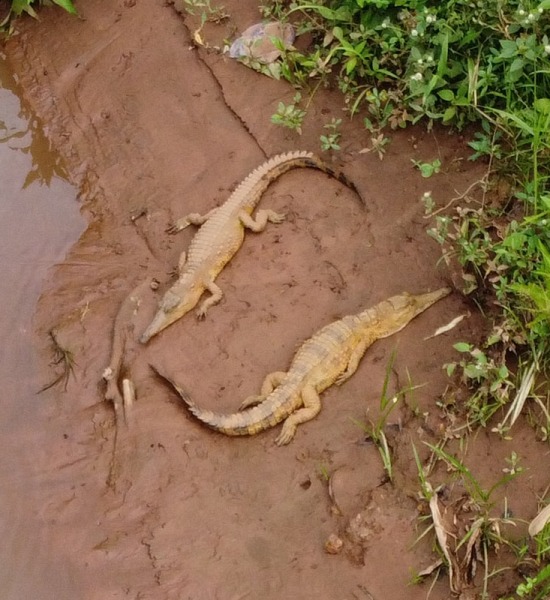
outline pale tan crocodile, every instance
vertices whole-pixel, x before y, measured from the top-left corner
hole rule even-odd
[[[378,339],[390,336],[404,328],[413,318],[450,293],[450,288],[442,288],[436,291],[414,296],[406,293],[392,297],[356,315],[344,317],[324,327],[302,345],[296,354],[288,371],[271,373],[265,379],[259,396],[247,398],[241,406],[241,412],[230,414],[219,414],[199,408],[189,398],[186,392],[170,378],[153,369],[174,387],[194,416],[210,428],[230,436],[254,435],[285,420],[282,430],[276,440],[277,445],[287,444],[292,440],[298,425],[314,418],[321,409],[319,394],[334,384],[340,385],[353,375],[368,347]]]
[[[140,338],[142,344],[197,306],[204,291],[209,291],[211,295],[204,300],[197,311],[197,316],[202,319],[210,307],[221,300],[224,292],[214,283],[217,276],[240,248],[243,241],[245,228],[255,232],[263,231],[268,221],[274,223],[281,223],[286,216],[270,210],[258,210],[253,218],[252,213],[266,188],[279,176],[293,168],[304,167],[318,169],[336,178],[357,193],[355,186],[342,174],[337,172],[312,153],[304,151],[293,151],[273,157],[257,168],[238,186],[225,203],[203,215],[192,213],[178,220],[169,231],[174,232],[180,231],[191,224],[201,226],[191,242],[187,253],[181,253],[178,279],[165,294],[152,321]]]

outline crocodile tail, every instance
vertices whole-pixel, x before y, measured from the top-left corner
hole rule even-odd
[[[272,157],[252,171],[239,185],[232,194],[233,202],[241,203],[243,198],[253,198],[255,204],[258,200],[261,194],[273,181],[283,174],[295,168],[311,168],[319,170],[338,180],[356,193],[363,203],[363,199],[354,184],[341,172],[333,168],[311,152],[307,151],[290,151]]]
[[[231,414],[225,414],[217,413],[199,408],[190,398],[188,393],[172,379],[159,371],[156,367],[150,365],[155,374],[169,384],[178,394],[185,404],[190,413],[203,424],[212,429],[230,436],[239,436],[252,435],[270,427],[283,420],[266,407],[262,411],[257,407],[244,411]]]
[[[339,181],[354,192],[359,198],[363,204],[366,204],[355,184],[341,171],[335,169],[320,158],[314,155],[303,158],[303,166],[320,170]]]
[[[183,401],[190,412],[196,417],[202,420],[200,416],[201,411],[197,405],[191,400],[189,394],[178,384],[171,378],[164,374],[159,371],[155,366],[150,364],[149,366],[158,377],[166,382],[176,391],[179,396]]]

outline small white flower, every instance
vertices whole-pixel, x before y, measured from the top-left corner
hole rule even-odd
[[[520,16],[524,16],[526,13],[524,9],[519,9],[518,11],[518,15]]]
[[[412,29],[411,32],[411,36],[413,37],[417,37],[418,35],[418,31],[416,29]]]
[[[550,44],[548,44],[544,46],[544,52],[549,55],[550,55]]]
[[[434,62],[434,58],[433,55],[430,54],[426,56],[426,60],[428,63],[432,63]]]
[[[423,193],[423,198],[425,198],[426,199],[431,197],[431,191],[427,191]]]
[[[546,226],[548,222],[548,220],[546,219],[542,219],[540,222],[540,223],[542,226]]]
[[[536,14],[532,13],[530,13],[527,18],[528,21],[531,22],[535,21],[537,17]]]
[[[421,58],[417,60],[417,64],[420,66],[424,65],[423,64],[423,59]]]
[[[542,7],[539,7],[538,9],[538,13],[541,14],[543,14],[544,10]]]
[[[411,76],[411,79],[414,81],[422,81],[423,79],[423,74],[419,72],[418,72]]]
[[[437,19],[435,15],[431,14],[426,17],[426,21],[428,24],[435,23]]]

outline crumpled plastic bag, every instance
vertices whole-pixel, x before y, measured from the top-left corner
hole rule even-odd
[[[283,48],[291,48],[295,38],[295,32],[292,25],[278,22],[271,22],[269,23],[258,23],[247,28],[240,37],[233,42],[229,50],[229,56],[236,59],[243,58],[249,58],[264,64],[268,64],[272,63],[280,57],[282,51],[273,44],[273,37],[282,41]]]

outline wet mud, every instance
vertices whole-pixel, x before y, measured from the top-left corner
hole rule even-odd
[[[353,192],[320,172],[302,169],[285,174],[264,195],[259,206],[288,214],[285,222],[247,236],[243,247],[217,280],[226,297],[200,322],[191,313],[143,346],[137,341],[152,316],[194,231],[168,235],[165,230],[177,218],[191,212],[204,213],[227,198],[234,186],[268,156],[295,148],[317,151],[322,124],[342,115],[339,94],[321,90],[312,101],[302,137],[269,123],[279,101],[294,96],[288,85],[264,77],[223,56],[192,44],[196,23],[162,0],[76,3],[81,19],[44,8],[40,24],[25,20],[5,49],[35,111],[47,124],[47,132],[79,189],[88,228],[44,284],[35,317],[34,341],[41,357],[41,380],[48,383],[63,364],[51,369],[52,339],[74,357],[75,365],[65,391],[57,385],[42,395],[44,418],[56,433],[31,452],[42,475],[43,500],[37,513],[57,563],[69,569],[80,599],[281,598],[426,598],[427,588],[409,585],[412,573],[434,562],[428,538],[412,546],[418,534],[418,479],[410,442],[434,441],[444,424],[436,403],[449,383],[440,366],[454,359],[453,342],[480,338],[485,324],[458,291],[427,311],[394,337],[375,343],[350,381],[323,394],[321,414],[298,429],[295,441],[283,448],[273,445],[279,429],[236,440],[212,433],[190,419],[172,392],[153,376],[150,363],[174,377],[200,406],[229,413],[248,395],[257,394],[265,374],[287,368],[297,345],[326,323],[404,291],[418,293],[454,283],[456,277],[440,259],[440,248],[427,234],[421,195],[429,189],[442,205],[482,176],[484,168],[468,165],[466,139],[416,128],[395,134],[384,160],[363,151],[369,139],[357,122],[344,119],[342,151],[329,158],[358,186],[364,205]],[[109,362],[114,319],[127,294],[142,282],[139,306],[132,319],[123,372],[133,379],[138,393],[128,427],[116,427],[113,406],[105,400],[101,374]],[[395,351],[389,386],[394,394],[411,382],[419,388],[391,414],[395,467],[394,486],[388,483],[376,447],[357,423],[376,419],[384,378]],[[203,33],[214,44],[260,19],[255,2],[226,2],[230,23],[208,26]],[[412,166],[411,160],[441,159],[444,169],[427,182]],[[435,330],[464,312],[470,315],[449,334],[427,339]],[[442,576],[433,587],[431,598],[448,598],[448,583]],[[328,554],[325,544],[333,533],[344,542],[337,555]],[[530,495],[517,509],[534,515],[537,499]],[[503,465],[500,459],[492,465],[479,461],[489,478]],[[532,476],[527,485],[540,490],[542,477]],[[157,292],[147,284],[159,281]]]

